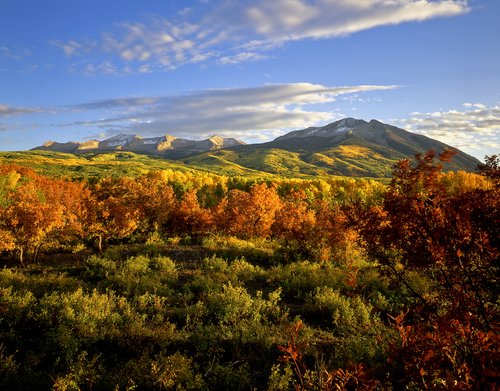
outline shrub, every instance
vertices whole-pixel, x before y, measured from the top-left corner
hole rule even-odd
[[[221,256],[227,258],[233,258],[244,257],[250,260],[254,263],[263,264],[268,264],[275,254],[278,244],[278,242],[260,238],[241,239],[233,236],[226,236],[212,235],[203,239],[202,244],[205,248],[215,251]]]
[[[116,262],[104,257],[95,256],[91,256],[85,260],[84,264],[86,269],[83,274],[83,278],[89,281],[98,282],[104,280],[109,277],[115,274],[117,270],[117,266]]]
[[[118,292],[128,296],[141,295],[147,292],[151,292],[155,291],[161,295],[169,295],[172,291],[171,286],[177,281],[178,275],[177,266],[174,261],[167,257],[160,257],[150,258],[143,255],[139,255],[128,259],[119,267],[114,275],[109,276],[106,281],[103,281],[102,287],[110,287]]]
[[[281,289],[269,294],[269,300],[262,299],[262,292],[258,291],[255,297],[251,296],[244,287],[233,286],[229,284],[223,286],[222,291],[213,293],[208,296],[206,305],[209,315],[213,317],[214,322],[221,325],[226,324],[236,325],[243,320],[248,320],[257,322],[264,321],[278,317],[282,312],[278,305],[280,298]]]
[[[272,268],[268,271],[268,280],[273,283],[278,284],[282,287],[286,295],[295,298],[304,298],[316,288],[326,286],[337,289],[345,287],[345,279],[346,275],[343,270],[328,263],[313,263],[306,261],[302,261],[286,265],[279,265]]]
[[[198,390],[204,387],[204,382],[201,375],[193,370],[193,362],[192,358],[187,357],[177,352],[175,354],[167,356],[161,354],[155,357],[151,364],[150,374],[151,382],[148,386],[164,390]]]
[[[355,331],[366,330],[379,321],[371,315],[372,307],[370,304],[365,304],[359,296],[352,298],[343,295],[329,287],[316,288],[314,293],[309,295],[306,300],[306,306],[308,310],[312,312],[325,313],[330,317],[331,323],[335,332],[339,334],[351,333]]]
[[[240,281],[244,283],[261,279],[265,276],[265,271],[261,268],[259,266],[255,266],[248,262],[247,262],[244,257],[233,260],[228,269],[229,273],[235,276]]]

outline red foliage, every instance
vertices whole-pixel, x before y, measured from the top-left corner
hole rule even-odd
[[[442,389],[465,390],[473,389],[480,390],[496,390],[500,382],[500,358],[498,353],[500,348],[500,335],[492,331],[485,331],[473,326],[471,316],[459,320],[448,317],[442,317],[431,323],[422,322],[412,325],[404,325],[404,314],[394,318],[394,325],[399,332],[400,344],[393,346],[390,362],[398,367],[394,381],[403,385],[408,383],[410,379],[413,384],[422,389],[435,388]]]
[[[494,294],[499,264],[498,260],[499,250],[498,234],[500,226],[500,195],[498,189],[472,191],[454,196],[449,196],[436,179],[442,164],[433,164],[434,154],[429,152],[425,157],[418,157],[418,164],[412,168],[407,161],[401,162],[398,166],[392,183],[384,197],[383,206],[376,206],[367,210],[360,208],[355,216],[355,225],[365,241],[369,254],[384,265],[390,267],[397,276],[405,283],[402,275],[398,273],[396,266],[399,262],[408,270],[416,270],[428,276],[441,288],[441,299],[449,300],[456,316],[470,312],[476,313],[486,327],[493,317],[492,306],[496,299]]]

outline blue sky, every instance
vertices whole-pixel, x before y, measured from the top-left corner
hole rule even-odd
[[[0,5],[0,150],[25,150],[49,141],[83,141],[94,138],[100,139],[120,133],[137,134],[147,137],[167,134],[192,139],[200,139],[215,134],[256,142],[268,141],[290,130],[323,125],[344,117],[379,120],[438,139],[480,158],[500,152],[500,22],[500,2],[495,0],[189,0],[96,0],[78,1],[56,0],[1,0]]]

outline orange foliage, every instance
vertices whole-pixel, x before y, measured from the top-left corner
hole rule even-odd
[[[218,227],[223,231],[230,234],[246,238],[253,237],[269,237],[275,216],[281,205],[281,201],[276,192],[275,187],[269,187],[265,184],[254,184],[248,193],[237,189],[231,190],[228,194],[227,199],[221,202],[217,209],[217,215]]]
[[[416,386],[422,389],[434,388],[460,390],[495,390],[500,381],[500,362],[497,351],[500,347],[500,335],[491,331],[485,331],[473,326],[469,315],[459,320],[446,317],[441,318],[431,324],[419,323],[412,325],[404,325],[404,315],[394,318],[394,325],[399,333],[401,346],[393,346],[390,362],[398,367],[394,382],[404,384],[410,379],[414,380]]]
[[[151,232],[164,227],[170,220],[177,206],[174,192],[172,188],[166,181],[161,173],[150,173],[139,177],[136,181],[136,193],[134,197],[140,212],[140,218],[141,230]]]
[[[191,189],[185,193],[173,212],[170,228],[177,233],[186,233],[196,237],[200,235],[205,234],[211,231],[213,221],[213,217],[210,211],[200,206],[195,189]]]
[[[26,168],[14,166],[1,166],[0,171],[1,175],[18,175],[15,186],[11,186],[4,203],[0,225],[0,234],[2,238],[2,249],[7,250],[17,249],[19,253],[20,262],[24,263],[25,256],[29,253],[35,260],[42,245],[48,245],[52,242],[58,244],[65,240],[70,240],[81,233],[82,195],[85,194],[84,185],[63,180],[49,178],[41,176]]]
[[[109,178],[99,181],[92,189],[92,193],[85,198],[85,214],[83,220],[85,231],[90,238],[97,238],[97,243],[98,251],[102,253],[104,241],[113,238],[123,238],[128,236],[134,232],[137,228],[139,223],[140,209],[137,203],[137,186],[136,182],[130,179],[124,178],[116,179]]]
[[[275,219],[272,228],[273,236],[287,240],[294,240],[302,244],[311,237],[312,232],[316,224],[316,217],[315,212],[311,209],[306,201],[306,194],[302,191],[297,191],[292,193],[283,201],[280,209],[276,212]]]

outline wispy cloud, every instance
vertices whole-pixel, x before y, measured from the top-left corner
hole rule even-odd
[[[187,22],[173,23],[166,19],[159,17],[151,17],[147,20],[142,22],[129,22],[117,23],[112,30],[103,33],[94,39],[86,38],[81,40],[73,39],[68,41],[54,40],[49,43],[59,48],[69,57],[92,59],[90,62],[74,65],[73,69],[78,67],[86,74],[101,73],[111,75],[121,75],[129,73],[147,73],[155,70],[172,70],[183,64],[203,62],[214,56],[214,52],[203,48],[203,43],[209,38],[210,33],[202,30],[200,26]]]
[[[40,112],[40,109],[36,108],[16,107],[0,104],[0,117],[5,117],[17,115],[27,114],[29,113]]]
[[[359,1],[343,0],[336,1],[322,0],[315,1],[295,0],[276,0],[272,1],[260,0],[244,9],[244,13],[249,26],[255,30],[262,38],[264,44],[268,41],[278,42],[305,39],[324,39],[347,35],[379,26],[400,24],[405,22],[422,21],[433,18],[459,15],[468,11],[467,1],[441,0],[434,1],[426,0],[363,0]]]
[[[94,46],[95,48],[95,43],[87,42],[78,42],[74,40],[65,41],[61,40],[52,40],[48,43],[62,50],[67,56],[71,56],[77,54],[82,54],[82,52],[89,52]]]
[[[427,20],[433,18],[455,16],[469,11],[468,0],[315,0],[256,0],[241,2],[221,0],[216,2],[204,2],[201,6],[207,8],[202,17],[191,8],[182,9],[175,19],[168,19],[160,15],[151,16],[146,20],[117,23],[114,27],[98,36],[66,40],[54,40],[50,42],[70,57],[92,53],[99,58],[98,63],[109,61],[113,62],[116,74],[123,73],[115,63],[126,64],[122,66],[133,72],[160,70],[172,70],[184,64],[213,62],[222,65],[237,64],[246,61],[262,60],[269,57],[262,52],[267,52],[288,42],[307,39],[330,39],[381,26]],[[97,64],[89,63],[95,71],[99,70]]]
[[[59,126],[82,126],[100,129],[108,134],[119,133],[138,133],[144,135],[160,135],[168,133],[178,136],[194,138],[205,137],[214,133],[254,140],[267,138],[281,134],[286,130],[310,126],[336,119],[339,115],[331,111],[317,109],[317,105],[332,103],[340,96],[393,89],[397,86],[387,86],[367,85],[332,87],[308,83],[292,83],[288,84],[273,84],[250,88],[220,89],[198,91],[184,95],[165,97],[150,97],[103,100],[70,107],[76,111],[104,110],[115,113],[110,118],[61,124]]]
[[[30,49],[16,46],[12,45],[0,45],[0,60],[1,58],[17,61],[22,61],[32,56],[32,52]]]
[[[465,103],[461,110],[435,111],[437,112],[421,113],[417,112],[411,114],[410,118],[402,120],[395,120],[398,124],[407,129],[441,141],[454,146],[465,151],[475,151],[481,149],[489,150],[493,149],[500,150],[500,106],[489,107],[483,104],[477,103]]]
[[[249,52],[242,52],[237,54],[229,56],[225,56],[218,59],[217,62],[222,65],[232,65],[246,62],[255,61],[261,60],[267,58],[267,56],[261,53]]]

